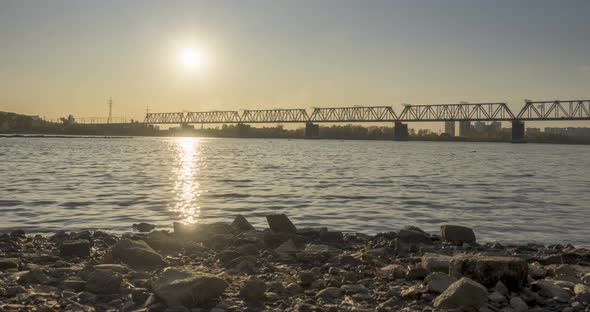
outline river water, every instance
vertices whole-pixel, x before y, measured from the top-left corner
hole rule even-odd
[[[299,226],[326,226],[335,230],[374,233],[398,229],[412,224],[431,232],[437,232],[440,224],[449,223],[471,226],[481,240],[509,242],[535,241],[547,243],[557,242],[590,245],[590,146],[489,143],[238,139],[188,138],[138,138],[116,139],[86,138],[0,138],[0,232],[19,228],[31,232],[49,232],[59,230],[104,229],[117,232],[128,231],[132,223],[149,222],[168,229],[175,220],[191,223],[221,221],[230,222],[235,215],[244,214],[255,226],[266,227],[265,214],[285,213]]]

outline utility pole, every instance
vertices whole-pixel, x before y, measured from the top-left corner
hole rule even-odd
[[[110,124],[112,121],[112,107],[113,101],[112,103],[112,98],[110,98],[108,102],[109,113],[108,116],[107,120],[107,124]]]

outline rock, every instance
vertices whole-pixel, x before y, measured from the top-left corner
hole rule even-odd
[[[288,239],[288,240],[275,249],[275,251],[281,255],[286,256],[294,256],[297,251],[296,245],[295,244],[292,239]]]
[[[572,296],[570,292],[563,288],[556,285],[552,282],[547,280],[538,280],[531,284],[531,289],[539,294],[544,297],[548,298],[552,298],[560,302],[564,303],[569,302],[569,300]]]
[[[95,265],[94,268],[100,270],[109,270],[122,274],[128,273],[130,270],[126,267],[122,265],[118,264],[97,264],[99,265]]]
[[[590,286],[590,273],[589,273],[585,275],[581,278],[582,283],[588,286]]]
[[[444,255],[429,253],[425,253],[421,259],[421,263],[422,267],[432,272],[440,272],[448,274],[450,264],[452,257]]]
[[[86,290],[92,293],[99,294],[119,294],[123,280],[121,274],[108,270],[96,270],[88,275],[88,279],[86,285]]]
[[[545,278],[546,272],[543,268],[535,265],[531,265],[529,264],[528,268],[528,272],[531,277],[536,280]]]
[[[525,301],[523,300],[519,297],[514,297],[510,299],[510,305],[514,312],[526,312],[528,311],[528,307]]]
[[[391,264],[384,267],[380,268],[377,274],[382,277],[386,278],[395,279],[405,278],[406,275],[408,270],[402,265],[398,264]]]
[[[165,265],[166,263],[163,258],[146,243],[141,240],[131,240],[125,238],[117,242],[112,248],[112,253],[113,257],[120,260],[127,265],[138,267],[157,267]]]
[[[240,290],[240,296],[247,301],[259,301],[265,299],[265,294],[267,287],[266,283],[257,277],[253,276],[246,281]]]
[[[309,287],[316,279],[316,275],[310,271],[303,271],[299,273],[298,278],[300,282],[300,285],[304,287]]]
[[[279,214],[273,215],[266,216],[268,224],[271,231],[276,232],[283,233],[296,234],[297,230],[293,223],[289,219],[285,214]]]
[[[426,290],[423,285],[415,285],[405,289],[401,292],[401,296],[406,299],[411,300],[415,300],[419,299]]]
[[[507,296],[509,295],[509,291],[507,287],[500,281],[498,281],[494,287],[494,291],[496,291],[500,293],[505,296]]]
[[[499,304],[503,303],[506,301],[506,297],[504,295],[497,291],[495,291],[488,295],[489,302],[490,301]]]
[[[0,259],[0,271],[13,269],[17,269],[18,271],[20,264],[20,260],[19,262],[18,258],[2,258],[4,259]]]
[[[558,266],[554,271],[555,275],[554,273],[553,280],[558,280],[565,281],[573,283],[578,283],[579,279],[577,275],[577,272],[571,265],[565,264]]]
[[[286,289],[288,293],[289,294],[293,296],[293,295],[297,295],[303,293],[303,289],[299,284],[295,283],[290,283],[292,284],[287,285]]]
[[[78,239],[76,240],[66,240],[61,243],[60,250],[60,255],[64,257],[76,257],[85,258],[90,256],[90,241],[85,239]]]
[[[329,244],[342,244],[344,241],[344,237],[342,232],[338,231],[330,231],[324,230],[326,231],[320,231],[320,233],[319,237],[321,242]]]
[[[427,291],[433,293],[438,294],[442,293],[452,284],[457,281],[457,279],[446,274],[439,272],[434,272],[427,276],[424,281]]]
[[[86,282],[81,280],[75,279],[67,279],[63,281],[62,281],[60,285],[61,288],[74,290],[75,292],[79,292],[85,289],[86,285]]]
[[[208,274],[198,273],[189,268],[166,268],[159,277],[152,281],[152,289],[156,295],[166,302],[167,306],[182,305],[189,307],[200,305],[212,299],[219,297],[228,286],[226,281],[216,276]]]
[[[368,294],[369,292],[369,290],[364,286],[360,284],[345,284],[347,285],[342,285],[340,288],[345,291],[345,294],[358,294],[356,293]]]
[[[433,305],[434,307],[443,309],[460,308],[464,311],[477,311],[487,300],[487,289],[479,283],[468,278],[464,277],[459,280],[448,287],[442,294],[435,298]]]
[[[416,268],[411,268],[407,273],[405,278],[408,281],[424,280],[430,273],[430,271],[424,268],[418,267]]]
[[[576,284],[574,288],[574,293],[576,297],[576,300],[580,302],[585,305],[590,305],[590,287],[582,284]]]
[[[344,290],[340,288],[334,287],[327,287],[316,294],[316,299],[326,302],[331,302],[344,296]]]
[[[441,240],[454,243],[459,244],[467,243],[472,244],[476,242],[476,238],[474,233],[472,229],[467,227],[456,225],[441,225],[440,229],[441,235]]]
[[[49,277],[40,269],[39,268],[35,268],[31,270],[22,275],[17,281],[21,284],[45,284],[49,281]]]
[[[250,231],[255,229],[247,220],[244,216],[240,215],[238,215],[231,224],[230,226],[234,229],[239,232],[245,232]]]
[[[287,290],[283,284],[284,283],[278,282],[272,282],[268,284],[267,291],[273,293],[280,295],[284,295],[287,294]]]
[[[399,242],[400,242],[417,245],[418,244],[424,244],[428,245],[432,244],[432,241],[428,235],[422,231],[413,230],[409,229],[401,229],[397,234],[397,238]]]
[[[156,228],[156,226],[155,225],[143,222],[140,223],[131,225],[133,226],[131,227],[136,231],[144,233],[146,232],[150,232]]]
[[[499,280],[510,290],[515,291],[520,290],[527,281],[528,266],[525,260],[519,258],[513,257],[481,256],[458,256],[451,259],[450,270],[450,275],[457,277],[465,276],[470,278],[487,287],[494,287]]]

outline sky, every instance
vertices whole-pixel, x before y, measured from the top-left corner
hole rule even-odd
[[[401,112],[402,103],[423,104],[470,102],[506,102],[517,112],[525,100],[590,99],[590,0],[551,1],[547,0],[419,0],[397,1],[308,0],[162,1],[140,0],[117,1],[105,0],[0,0],[0,110],[55,118],[71,114],[78,118],[108,116],[107,100],[113,98],[113,115],[142,120],[147,107],[153,112],[287,108],[387,105]],[[203,65],[193,68],[178,58],[188,48],[202,55]]]

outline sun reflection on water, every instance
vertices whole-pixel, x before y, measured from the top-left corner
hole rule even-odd
[[[199,150],[200,140],[197,138],[183,137],[185,138],[178,138],[174,141],[176,154],[176,165],[174,171],[176,179],[174,190],[176,202],[175,201],[174,211],[178,212],[182,222],[192,224],[198,222],[200,214],[200,208],[198,205],[198,198],[200,194],[199,184],[196,180],[199,169],[198,166],[200,153]]]

